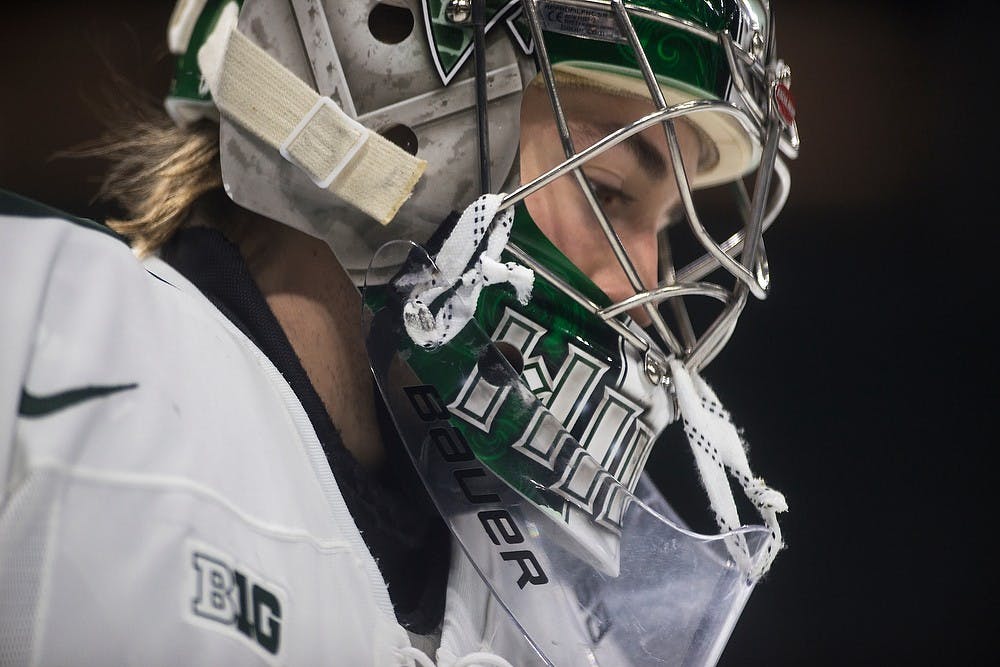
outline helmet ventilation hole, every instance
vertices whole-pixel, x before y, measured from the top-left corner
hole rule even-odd
[[[508,383],[509,379],[505,364],[501,361],[500,356],[513,368],[515,374],[519,375],[523,372],[524,361],[520,350],[513,345],[504,341],[496,341],[493,346],[488,346],[483,349],[479,357],[478,366],[479,373],[485,381],[495,386],[501,386]]]
[[[416,135],[410,127],[400,124],[394,124],[380,131],[379,134],[412,155],[416,155],[418,148],[418,140]]]
[[[410,9],[383,2],[377,4],[370,13],[368,19],[369,30],[375,39],[386,44],[397,44],[403,41],[412,33],[414,26],[414,18]]]
[[[524,366],[524,360],[520,350],[510,343],[503,341],[498,341],[494,345],[505,358],[517,374],[521,374]]]

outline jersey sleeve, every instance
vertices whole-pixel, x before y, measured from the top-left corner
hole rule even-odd
[[[102,227],[0,192],[0,423],[0,665],[62,664],[209,665],[335,664],[385,666],[406,664],[396,649],[407,645],[406,633],[395,620],[385,585],[344,503],[305,411],[278,370],[195,286],[158,259],[140,262],[122,241]]]
[[[4,664],[29,664],[36,639],[35,628],[45,582],[46,541],[52,518],[51,501],[57,490],[50,480],[41,482],[28,472],[28,445],[33,421],[64,405],[76,395],[56,396],[35,392],[27,386],[40,340],[56,348],[62,344],[59,333],[46,328],[44,314],[51,305],[53,276],[64,269],[62,260],[78,239],[95,236],[119,251],[117,237],[96,223],[79,219],[0,189],[0,311],[3,321],[0,331],[0,601],[0,661]],[[45,439],[34,438],[44,455]],[[74,294],[62,294],[62,298],[72,302]]]
[[[78,227],[118,239],[114,233],[97,223],[73,217],[28,199],[0,190],[0,269],[4,278],[0,282],[0,311],[3,321],[0,349],[0,504],[10,493],[18,478],[15,444],[17,420],[22,411],[31,409],[33,397],[26,393],[24,380],[28,372],[46,298],[50,275],[56,264],[66,238]]]

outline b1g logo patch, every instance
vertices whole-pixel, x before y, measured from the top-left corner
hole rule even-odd
[[[201,626],[232,634],[249,645],[268,660],[273,660],[281,650],[282,628],[287,605],[283,603],[285,596],[277,586],[265,581],[245,568],[235,565],[232,559],[215,550],[195,542],[189,542],[187,550],[189,590],[183,601],[187,618]]]

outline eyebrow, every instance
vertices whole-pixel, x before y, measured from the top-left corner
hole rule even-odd
[[[625,146],[637,161],[640,167],[652,178],[657,180],[667,176],[668,168],[664,158],[651,142],[640,134],[635,134],[624,141],[621,145]],[[571,121],[570,125],[576,132],[578,138],[588,147],[622,128],[614,124],[596,123],[588,121],[576,122]],[[578,146],[577,151],[582,150]]]

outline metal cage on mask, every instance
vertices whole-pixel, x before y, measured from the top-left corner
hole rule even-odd
[[[223,115],[222,162],[227,191],[241,205],[330,241],[345,268],[360,284],[375,249],[389,239],[404,238],[424,242],[452,206],[462,206],[479,193],[507,191],[501,209],[509,208],[565,174],[575,177],[635,295],[619,303],[599,307],[513,243],[509,249],[516,259],[561,287],[568,297],[585,306],[631,344],[647,351],[650,380],[667,378],[665,355],[622,323],[620,315],[634,308],[644,309],[668,354],[681,358],[692,372],[702,370],[727,343],[750,294],[765,299],[769,278],[763,234],[781,210],[789,191],[789,173],[778,152],[794,158],[799,144],[789,88],[790,71],[775,55],[773,21],[768,2],[760,0],[716,0],[702,4],[656,0],[424,0],[424,28],[444,89],[424,96],[455,97],[456,85],[466,88],[461,101],[475,118],[478,159],[439,132],[425,137],[405,116],[418,106],[380,93],[385,102],[356,108],[350,88],[352,52],[339,53],[319,1],[299,0],[286,4],[251,3],[252,17],[240,13],[241,25],[299,24],[294,33],[310,34],[302,64],[285,64],[339,103],[348,115],[414,150],[387,132],[401,123],[417,131],[422,156],[427,145],[447,146],[427,159],[429,170],[389,227],[364,223],[365,214],[312,184],[290,155],[276,162],[260,142],[240,131]],[[684,266],[673,265],[667,229],[660,239],[661,282],[652,289],[644,284],[581,169],[589,160],[657,124],[663,127],[687,224],[705,255]],[[574,146],[559,97],[555,68],[566,40],[586,40],[589,48],[610,44],[628,54],[628,63],[656,110],[578,152]],[[761,148],[752,196],[738,173],[730,179],[743,217],[742,230],[718,242],[702,222],[692,197],[692,169],[682,161],[673,120],[690,119],[696,126],[701,118],[714,115],[730,118]],[[529,80],[522,56],[506,55],[487,45],[487,29],[504,20],[525,51],[533,49],[567,160],[530,182],[518,184],[511,143],[518,126],[510,102]],[[700,98],[669,106],[664,97],[656,61],[643,49],[640,28],[645,35],[664,29],[718,49],[729,73],[724,82],[702,81]],[[198,49],[179,50],[178,76],[167,106],[177,118],[215,112],[195,55]],[[182,0],[177,7],[207,8],[182,41],[204,41],[228,3]],[[720,313],[699,334],[691,322],[686,299],[712,299],[722,304]],[[735,278],[729,288],[703,279],[720,268]],[[455,76],[467,57],[474,66],[474,75],[459,83]],[[478,164],[478,188],[464,187],[474,162]],[[463,33],[461,47],[441,45],[453,37],[447,31]],[[666,302],[674,316],[669,326],[659,307]],[[487,69],[487,55],[508,65]],[[467,155],[463,174],[453,173],[461,156]],[[440,54],[448,48],[459,54],[446,63]],[[399,61],[387,60],[385,67],[398,70]],[[490,107],[497,121],[491,128]],[[554,13],[570,19],[551,20]]]
[[[766,298],[770,278],[762,233],[772,224],[788,197],[790,174],[778,152],[794,159],[800,146],[790,89],[790,69],[776,57],[772,14],[767,1],[761,7],[763,16],[750,14],[750,3],[744,1],[733,22],[741,30],[740,17],[750,18],[748,48],[736,41],[730,27],[714,32],[684,16],[674,15],[653,7],[669,3],[614,0],[527,0],[523,6],[566,160],[530,182],[521,185],[502,200],[501,209],[513,206],[557,179],[570,173],[575,177],[635,295],[602,308],[545,267],[513,242],[507,246],[511,254],[602,320],[646,356],[647,375],[653,383],[668,381],[666,361],[651,342],[620,321],[621,314],[640,306],[650,318],[654,330],[672,354],[696,372],[704,368],[728,342],[750,294],[760,299]],[[651,290],[645,286],[581,167],[595,157],[656,124],[664,129],[687,224],[706,254],[680,269],[672,265],[666,231],[660,234],[661,283]],[[559,96],[555,67],[547,45],[549,31],[581,39],[610,41],[627,47],[656,110],[577,152]],[[732,180],[744,227],[722,242],[716,241],[702,223],[695,206],[688,169],[682,158],[674,120],[696,118],[701,114],[722,114],[735,120],[762,149],[752,197],[741,178]],[[698,99],[671,105],[666,102],[659,78],[637,32],[636,21],[676,30],[722,49],[729,71],[730,99]],[[700,336],[695,331],[684,299],[690,297],[707,297],[722,303],[722,310]],[[701,279],[720,267],[736,279],[731,289]],[[483,178],[488,180],[489,146],[487,137],[479,144]],[[669,327],[658,306],[667,301],[674,313],[675,327]],[[573,20],[556,22],[542,16],[556,7]],[[479,127],[487,127],[486,108],[479,106]],[[474,33],[478,44],[484,39],[481,29]],[[473,10],[485,3],[470,1]]]

